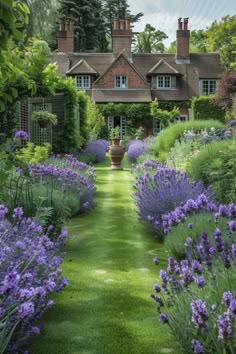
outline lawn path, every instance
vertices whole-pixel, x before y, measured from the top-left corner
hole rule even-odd
[[[159,324],[154,304],[150,297],[153,283],[157,280],[157,274],[160,268],[155,267],[152,263],[152,257],[157,254],[165,264],[166,255],[162,247],[151,235],[147,235],[142,225],[138,222],[133,200],[131,196],[133,192],[133,177],[128,168],[128,162],[124,161],[125,171],[110,171],[107,159],[103,164],[97,165],[97,207],[89,214],[72,219],[68,226],[71,236],[67,242],[67,256],[63,264],[64,273],[69,279],[69,286],[61,293],[55,296],[56,306],[49,310],[44,319],[46,327],[41,336],[34,340],[33,347],[33,354],[137,354],[172,353],[170,339],[167,334],[167,327]]]

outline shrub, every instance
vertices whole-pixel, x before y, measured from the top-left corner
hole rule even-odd
[[[165,129],[160,132],[156,139],[155,151],[160,161],[166,161],[167,154],[174,145],[176,141],[181,139],[185,131],[191,130],[194,132],[200,132],[203,130],[209,131],[212,127],[216,128],[222,128],[224,127],[222,123],[212,120],[207,121],[191,121],[183,123],[177,123],[172,125]]]
[[[95,156],[95,158],[94,162],[100,162],[105,159],[106,154],[109,144],[109,142],[103,139],[98,139],[100,140],[96,140],[92,141],[86,145],[84,149],[80,152],[79,156],[88,155],[88,154],[91,156]]]
[[[197,141],[194,139],[182,139],[181,141],[177,140],[176,141],[174,146],[172,147],[167,155],[166,160],[166,165],[171,168],[176,168],[174,169],[186,171],[188,165],[194,156],[198,154],[201,144]]]
[[[198,155],[192,159],[188,169],[189,175],[194,179],[199,179],[203,181],[205,185],[212,185],[215,192],[217,200],[221,202],[226,203],[233,201],[236,201],[236,154],[235,143],[230,140],[222,141],[216,142],[209,144],[205,147],[202,147]]]
[[[164,214],[173,210],[189,199],[196,199],[200,194],[205,193],[210,199],[212,196],[211,188],[205,189],[202,182],[191,182],[186,173],[165,167],[159,167],[153,176],[146,172],[143,176],[136,177],[135,187],[137,191],[134,195],[135,200],[138,207],[138,213],[140,220],[144,221],[155,234],[160,237],[163,237],[163,229],[161,217]]]
[[[225,229],[216,228],[211,238],[205,231],[200,234],[197,242],[193,243],[191,238],[187,238],[186,249],[187,258],[179,262],[175,258],[169,257],[168,262],[168,266],[166,270],[160,270],[160,276],[162,284],[154,284],[153,288],[156,293],[152,294],[152,298],[156,301],[157,309],[160,314],[160,321],[168,326],[169,330],[174,337],[179,350],[179,352],[189,354],[190,352],[199,353],[234,353],[236,349],[235,336],[236,325],[235,321],[236,317],[236,301],[235,282],[236,278],[235,274],[236,268],[236,222],[232,221],[226,225]],[[158,263],[157,257],[154,257],[154,263]]]
[[[129,142],[127,146],[127,153],[128,159],[132,162],[136,162],[137,158],[144,153],[145,149],[145,143],[141,140],[133,140]]]
[[[53,302],[50,298],[51,293],[60,291],[67,283],[66,279],[61,276],[61,271],[59,267],[62,261],[59,251],[62,246],[67,235],[64,231],[57,236],[55,242],[51,241],[48,236],[48,232],[44,233],[42,228],[39,223],[31,219],[23,217],[23,212],[22,208],[15,209],[13,215],[13,224],[11,225],[6,218],[7,209],[4,205],[0,205],[0,240],[1,248],[0,283],[1,281],[0,294],[1,303],[0,312],[1,329],[0,346],[0,352],[20,352],[28,341],[29,337],[39,334],[40,330],[36,325],[45,310],[51,306]]]
[[[214,96],[203,96],[199,97],[194,97],[192,100],[192,109],[193,119],[196,120],[216,120],[221,122],[225,122],[225,111],[220,107],[219,106],[217,100]]]
[[[24,163],[28,163],[32,165],[34,165],[45,161],[48,159],[50,150],[51,148],[50,144],[46,144],[43,146],[35,146],[32,142],[28,142],[26,146],[21,148],[20,150],[15,153],[16,160],[17,159],[23,161]]]

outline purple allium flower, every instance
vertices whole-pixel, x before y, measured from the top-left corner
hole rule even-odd
[[[197,328],[204,328],[206,327],[206,323],[208,319],[208,313],[207,309],[206,304],[205,302],[199,299],[200,300],[195,300],[191,302],[192,314],[192,321]]]
[[[168,316],[166,314],[162,313],[161,313],[159,318],[161,323],[165,324],[168,323],[169,323]]]
[[[17,138],[21,138],[23,141],[27,141],[29,138],[27,132],[23,131],[24,130],[20,130],[16,132],[14,138],[14,142]]]
[[[218,316],[217,320],[218,334],[218,338],[222,340],[223,341],[225,341],[231,338],[232,334],[232,326],[230,316],[228,312],[226,312],[222,315]]]
[[[153,288],[156,292],[160,292],[161,290],[161,286],[159,284],[155,284],[154,283]]]
[[[224,291],[222,298],[222,304],[223,304],[227,307],[231,306],[230,305],[230,303],[233,299],[234,300],[233,294],[229,291],[225,292]]]
[[[156,266],[157,265],[159,264],[159,260],[157,256],[154,256],[153,258],[153,262]]]
[[[204,354],[205,352],[203,345],[197,340],[193,339],[192,342],[192,349],[195,354]]]
[[[20,318],[23,319],[27,317],[32,317],[34,313],[35,309],[34,304],[33,302],[25,302],[20,305],[18,309],[18,313]]]

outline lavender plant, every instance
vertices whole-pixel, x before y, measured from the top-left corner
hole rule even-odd
[[[201,194],[204,193],[211,199],[213,195],[211,188],[205,189],[203,184],[201,181],[193,182],[189,179],[186,173],[162,166],[160,166],[152,177],[149,173],[145,173],[145,174],[136,178],[135,188],[137,190],[134,196],[138,210],[139,219],[145,222],[149,229],[156,234],[157,237],[163,237],[162,215],[173,210],[178,206],[184,203],[190,198],[195,199]]]
[[[130,162],[136,162],[137,158],[144,153],[145,149],[145,143],[141,140],[133,140],[129,142],[127,146],[127,155]]]
[[[170,331],[175,338],[183,353],[202,353],[233,354],[236,350],[236,301],[235,282],[236,278],[235,274],[236,266],[236,221],[226,222],[227,233],[224,238],[222,236],[225,231],[218,228],[215,229],[211,239],[206,232],[201,232],[198,242],[194,243],[192,239],[188,238],[186,244],[186,258],[180,262],[170,256],[168,262],[168,266],[166,270],[160,270],[160,275],[161,283],[154,284],[152,298],[157,302],[157,309],[160,314],[160,321],[168,326]],[[154,263],[158,263],[155,256]]]
[[[55,242],[51,242],[48,235],[52,226],[50,226],[45,234],[41,225],[30,218],[24,217],[22,208],[15,208],[12,217],[12,224],[8,221],[6,217],[8,210],[4,205],[0,205],[0,292],[0,353],[10,352],[11,353],[22,352],[28,344],[29,337],[40,334],[40,328],[35,325],[42,315],[45,310],[52,306],[54,302],[50,298],[50,293],[61,291],[67,284],[67,280],[61,275],[62,271],[59,267],[62,261],[62,256],[61,249],[68,234],[64,231],[59,234]]]
[[[109,142],[103,139],[100,139],[96,140],[89,142],[87,146],[80,152],[80,156],[82,156],[88,154],[93,155],[94,157],[94,162],[101,162],[105,157],[109,144]]]

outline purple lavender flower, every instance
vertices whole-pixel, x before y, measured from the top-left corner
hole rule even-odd
[[[207,309],[206,304],[205,302],[199,299],[200,300],[195,300],[191,302],[192,314],[192,321],[197,328],[204,328],[206,327],[206,323],[208,319],[208,313]]]
[[[168,278],[167,274],[164,270],[160,270],[160,276],[163,282],[166,283],[168,282]]]
[[[193,272],[200,274],[204,273],[203,272],[203,269],[201,263],[199,261],[195,260],[194,259],[191,263],[191,265]]]
[[[218,338],[222,340],[223,341],[225,341],[231,338],[232,334],[232,326],[230,316],[228,312],[226,312],[222,315],[218,316],[217,320],[218,334]]]
[[[27,141],[29,138],[27,132],[23,131],[24,130],[20,130],[16,132],[14,138],[14,142],[17,138],[21,138],[23,141]]]
[[[231,247],[231,252],[233,257],[236,257],[236,243],[233,243]]]
[[[194,276],[194,281],[197,285],[198,287],[203,288],[206,284],[205,280],[203,276],[196,276],[195,278]]]
[[[195,354],[204,354],[205,352],[203,345],[198,341],[194,339],[192,341],[192,350],[193,350]]]
[[[153,262],[156,266],[157,265],[159,264],[159,260],[157,256],[154,256],[153,258]]]
[[[34,304],[33,302],[25,302],[20,305],[18,309],[18,313],[20,318],[23,319],[27,317],[32,317],[34,313],[35,309]]]
[[[0,204],[0,221],[5,219],[6,213],[7,215],[8,210],[4,205]]]
[[[211,306],[211,310],[214,312],[216,310],[217,306],[218,305],[214,304]]]
[[[236,231],[236,221],[232,220],[231,222],[230,220],[227,224],[229,231],[232,232]]]
[[[156,292],[160,292],[161,290],[161,286],[159,284],[155,284],[154,283],[153,288]]]
[[[15,220],[21,220],[24,214],[23,209],[19,207],[17,208],[15,208],[14,211],[13,215],[12,215]]]
[[[188,226],[189,229],[192,229],[193,227],[193,223],[189,223]]]
[[[127,153],[128,159],[132,162],[136,162],[137,158],[144,153],[145,149],[146,146],[144,142],[140,140],[134,140],[130,142],[127,147]]]
[[[231,313],[231,315],[232,313],[234,317],[236,314],[236,300],[234,299],[233,298],[230,302],[229,309]]]
[[[33,328],[32,326],[32,331],[33,335],[38,336],[40,334],[40,330],[39,327],[34,326]]]
[[[230,303],[233,299],[234,300],[233,294],[229,291],[225,292],[224,291],[222,298],[222,304],[223,304],[227,307],[231,306],[230,305]]]
[[[165,324],[170,322],[169,321],[169,320],[167,315],[163,313],[161,313],[159,318],[161,323]]]

